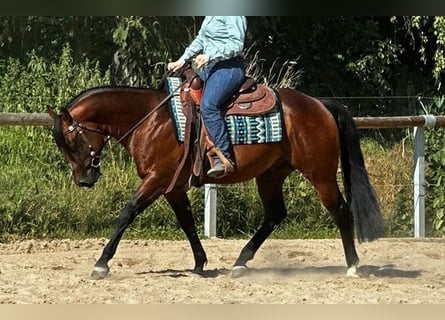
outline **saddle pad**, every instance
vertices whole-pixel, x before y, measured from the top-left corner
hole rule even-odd
[[[282,120],[281,109],[276,105],[271,111],[263,115],[251,116],[230,115],[226,117],[226,122],[229,134],[232,144],[236,145],[245,144],[250,144],[267,143],[278,142],[282,140]]]
[[[234,115],[228,115],[225,119],[232,145],[267,143],[278,142],[282,141],[283,131],[281,106],[277,103],[271,111],[263,115],[248,116]],[[184,142],[185,128],[186,118],[183,112],[180,97],[179,90],[177,90],[173,97],[169,101],[169,105],[175,129],[176,138],[180,142]],[[180,78],[174,77],[167,77],[167,86],[170,94],[182,83]]]
[[[166,77],[168,93],[171,94],[175,92],[173,96],[169,101],[169,106],[175,130],[176,137],[179,142],[184,142],[185,131],[186,117],[183,112],[181,100],[180,95],[180,90],[175,90],[182,85],[182,80],[178,77]]]

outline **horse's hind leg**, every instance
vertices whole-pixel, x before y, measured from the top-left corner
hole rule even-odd
[[[264,209],[264,220],[262,225],[252,238],[242,250],[234,265],[232,272],[232,277],[240,277],[246,270],[246,263],[254,257],[255,253],[272,232],[283,220],[287,214],[284,201],[282,189],[283,183],[288,173],[273,171],[269,171],[256,178],[257,187]]]
[[[176,215],[178,221],[182,229],[186,235],[190,243],[193,252],[195,263],[194,271],[193,272],[200,275],[203,274],[203,270],[204,266],[207,262],[206,254],[203,248],[197,233],[194,220],[192,215],[191,206],[188,198],[186,192],[182,191],[176,191],[174,190],[164,196],[174,211]]]
[[[345,254],[346,262],[348,267],[347,276],[358,277],[357,271],[357,267],[359,260],[356,250],[354,240],[354,225],[352,215],[339,189],[336,181],[328,182],[324,181],[320,183],[312,181],[315,188],[323,204],[333,218],[340,231],[343,246]]]

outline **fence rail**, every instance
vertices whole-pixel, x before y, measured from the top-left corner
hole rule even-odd
[[[0,113],[0,125],[22,125],[24,126],[29,125],[52,125],[53,121],[49,115],[45,113]]]
[[[384,117],[357,117],[353,119],[357,127],[361,129],[393,128],[425,127],[445,127],[445,116],[422,115],[418,116],[406,116]]]
[[[424,127],[445,127],[445,116],[423,115],[420,116],[371,117],[355,117],[354,121],[357,127],[362,129],[401,128],[414,128],[414,170],[413,181],[414,193],[413,197],[414,215],[414,237],[425,237],[425,163],[425,148]],[[18,125],[22,126],[31,125],[52,125],[53,121],[49,115],[45,113],[0,113],[0,125]],[[216,189],[216,185],[205,185],[205,222],[204,231],[206,236],[211,237],[216,236],[216,202],[217,198]]]
[[[421,115],[419,116],[405,116],[383,117],[355,117],[354,121],[357,127],[361,129],[394,128],[398,128],[419,127],[428,126],[445,127],[445,116]],[[0,125],[24,125],[22,126],[31,125],[52,125],[53,121],[49,115],[45,113],[0,113]]]

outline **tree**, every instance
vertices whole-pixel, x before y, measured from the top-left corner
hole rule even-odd
[[[39,56],[50,61],[61,53],[67,43],[73,50],[73,58],[75,63],[82,63],[83,59],[87,58],[91,61],[100,62],[103,69],[107,69],[111,62],[112,53],[115,49],[115,45],[112,38],[112,32],[116,26],[116,17],[75,16],[2,16],[0,19],[0,57],[6,57],[17,58],[23,63],[27,64],[29,54],[32,50],[37,56]]]
[[[438,90],[440,90],[445,70],[445,17],[441,16],[410,16],[408,17],[393,17],[394,24],[395,23],[403,24],[403,28],[410,40],[411,49],[417,52],[417,57],[422,63],[425,69],[431,73],[435,81]]]
[[[166,69],[166,63],[179,56],[187,44],[193,39],[197,32],[198,24],[198,19],[191,17],[141,17],[132,16],[128,17],[117,17],[117,25],[113,32],[113,40],[117,47],[113,59],[113,66],[115,82],[119,84],[124,84],[140,86],[154,86],[162,76]]]

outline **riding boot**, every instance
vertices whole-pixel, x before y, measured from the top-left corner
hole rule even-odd
[[[215,155],[211,157],[213,161],[210,162],[212,162],[212,166],[211,167],[207,172],[207,176],[211,177],[212,178],[220,178],[224,176],[230,172],[234,171],[234,163],[230,158],[226,157],[225,157],[224,161],[216,155]]]
[[[225,171],[225,167],[221,160],[217,157],[215,157],[213,166],[207,172],[207,176],[214,178],[222,177],[226,172]]]

